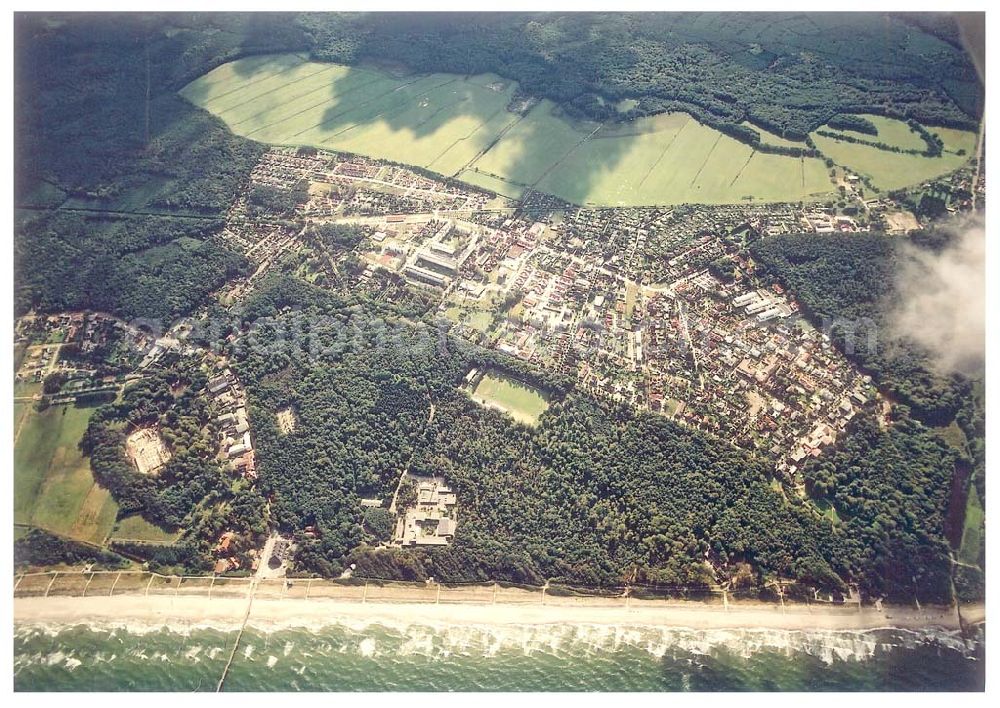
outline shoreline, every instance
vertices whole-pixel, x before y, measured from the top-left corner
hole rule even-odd
[[[865,631],[881,629],[920,630],[939,629],[957,631],[986,621],[984,604],[963,606],[961,624],[954,607],[927,607],[885,606],[880,610],[874,607],[787,604],[783,606],[756,602],[715,605],[686,601],[634,601],[628,606],[609,606],[584,602],[541,604],[495,603],[434,603],[371,601],[363,602],[338,599],[296,599],[238,598],[210,598],[202,596],[124,595],[109,597],[70,597],[62,596],[14,598],[14,625],[41,625],[114,624],[128,627],[227,626],[239,628],[245,620],[250,627],[284,627],[341,624],[397,624],[505,626],[577,624],[584,625],[632,626],[693,630]]]

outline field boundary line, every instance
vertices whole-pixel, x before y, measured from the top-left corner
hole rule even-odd
[[[454,141],[433,159],[427,165],[426,169],[431,170],[433,164],[440,159],[460,143],[470,139],[505,109],[501,108],[482,121],[466,135],[458,138]],[[457,178],[458,174],[466,168],[464,166],[450,176],[453,179]],[[474,159],[483,151],[480,151]],[[494,141],[491,145],[496,143]]]
[[[364,122],[356,122],[334,133],[322,141],[322,144],[327,145],[332,140],[362,125],[369,124],[376,119],[381,119],[387,122],[392,118],[411,109],[412,105],[404,103],[397,106],[391,106],[373,116],[369,116]],[[412,97],[415,100],[420,98],[433,91],[448,85],[457,81],[457,78],[432,87]],[[320,124],[320,126],[330,122],[335,118],[352,110],[348,110],[334,116]],[[295,135],[297,136],[312,128],[308,128]],[[413,163],[413,165],[422,169],[428,169]]]
[[[710,149],[706,155],[705,159],[690,183],[689,186],[694,186],[696,182],[720,141],[723,135],[720,131],[718,136]]]
[[[509,131],[515,127],[529,115],[534,108],[534,106],[526,112],[520,115],[501,129],[493,140],[484,148],[460,169],[454,175],[455,179],[460,174],[466,170],[473,169],[475,163],[477,162],[498,144],[499,144]],[[491,120],[496,114],[488,119]],[[474,131],[469,137],[477,131]],[[507,110],[505,108],[500,110]]]
[[[311,130],[321,127],[339,117],[345,114],[374,102],[417,83],[431,76],[430,74],[423,74],[412,80],[398,84],[392,88],[369,99],[358,103],[325,119],[319,123],[305,128],[292,136],[293,138]],[[444,85],[452,81],[441,84]],[[424,94],[418,94],[418,97]]]
[[[298,54],[292,54],[297,58],[301,60],[298,63],[258,79],[246,83],[217,95],[206,101],[205,105],[221,98],[259,83],[297,68],[309,60],[302,60]],[[237,59],[225,64],[215,68],[217,69],[241,60]],[[203,78],[208,75],[205,74],[198,78]],[[265,64],[265,61],[261,61],[260,64]]]
[[[693,119],[688,119],[674,135],[669,142],[664,148],[655,162],[652,164],[638,184],[636,190],[641,189],[645,182],[658,165],[679,136]]]
[[[377,82],[380,79],[376,78],[327,97],[320,101],[309,105],[287,116],[264,125],[251,132],[276,125],[309,111],[347,96],[356,91]],[[291,98],[283,105],[262,110],[238,122],[230,124],[232,129],[266,114],[280,109],[289,107],[289,103],[301,99],[330,86],[324,85]]]
[[[743,165],[734,177],[729,186],[731,187],[735,185],[735,183],[740,177],[750,162],[757,153],[757,149],[752,149],[751,153]]]
[[[333,70],[334,66],[328,66],[298,79],[282,84],[277,87],[255,95],[225,108],[220,108],[216,107],[212,112],[217,111],[221,113],[235,109],[252,102],[259,98],[286,86],[289,86],[317,75]],[[202,105],[208,110],[207,106],[211,103],[235,92],[283,75],[302,66],[309,62],[300,62],[293,66],[275,73],[272,73],[254,82],[250,82],[218,96],[214,97]]]

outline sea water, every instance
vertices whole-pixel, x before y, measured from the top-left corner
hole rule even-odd
[[[222,690],[237,691],[632,691],[856,691],[983,690],[985,678],[983,628],[970,638],[956,632],[887,630],[855,631],[698,630],[576,624],[483,626],[368,623],[333,619],[321,626],[246,626]],[[215,691],[239,632],[233,626],[34,625],[15,626],[13,687],[20,691]]]

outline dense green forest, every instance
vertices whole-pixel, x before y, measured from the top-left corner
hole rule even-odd
[[[20,222],[14,246],[16,267],[15,306],[19,312],[34,306],[46,311],[87,309],[112,312],[126,318],[147,318],[167,322],[199,305],[210,292],[236,276],[249,272],[249,263],[245,258],[218,245],[210,238],[220,226],[222,221],[193,221],[171,217],[98,215],[58,211],[47,215],[32,213]]]
[[[749,562],[756,587],[775,577],[796,579],[803,586],[843,592],[848,582],[857,583],[865,595],[923,601],[947,599],[950,590],[941,584],[940,503],[953,454],[914,420],[883,434],[869,425],[842,451],[851,480],[815,475],[823,491],[851,520],[834,524],[793,494],[787,498],[769,485],[769,466],[731,445],[666,420],[599,401],[574,391],[571,383],[418,323],[378,318],[308,285],[315,294],[308,305],[288,311],[281,301],[249,302],[257,316],[251,335],[237,343],[238,370],[251,395],[251,414],[261,463],[259,485],[271,502],[272,520],[299,539],[298,571],[331,575],[354,563],[356,576],[453,581],[496,579],[537,583],[547,579],[587,585],[619,586],[626,583],[696,587],[737,578]],[[445,548],[392,550],[374,548],[386,532],[360,504],[360,498],[390,498],[401,470],[445,476],[460,497],[459,528],[454,544]],[[476,404],[458,387],[470,367],[499,366],[548,391],[553,402],[534,430]],[[291,405],[297,414],[296,429],[281,435],[274,413]],[[885,564],[873,558],[874,549],[894,549]],[[901,503],[906,510],[905,522],[892,524]],[[865,472],[855,473],[855,457],[865,460]],[[912,481],[886,493],[899,477]]]
[[[960,374],[939,372],[930,353],[909,339],[894,337],[889,317],[899,296],[895,276],[908,244],[939,253],[954,236],[941,228],[913,232],[908,239],[889,238],[882,234],[785,235],[758,241],[750,247],[760,269],[790,287],[815,326],[826,328],[835,343],[850,359],[872,374],[882,389],[901,404],[894,409],[892,427],[883,432],[866,422],[855,426],[833,454],[813,461],[802,470],[811,493],[834,504],[862,555],[863,574],[882,587],[903,586],[913,558],[921,558],[915,581],[937,594],[946,594],[950,569],[947,515],[957,528],[951,531],[959,539],[968,486],[949,501],[949,491],[956,479],[961,488],[968,468],[980,499],[985,498],[985,410],[980,396],[975,393],[976,382]],[[948,447],[938,432],[955,421],[966,443],[957,449]],[[975,570],[963,570],[959,577],[965,597],[975,596],[974,579],[965,578]]]
[[[211,405],[201,394],[205,376],[191,362],[170,360],[95,413],[82,444],[96,476],[123,508],[168,528],[185,528],[184,543],[170,550],[121,548],[160,567],[203,568],[219,532],[234,529],[241,549],[257,545],[271,520],[298,538],[298,570],[332,575],[354,562],[359,576],[538,582],[548,578],[590,585],[648,584],[697,586],[734,577],[750,562],[758,585],[777,576],[838,593],[854,582],[869,596],[940,601],[949,595],[944,520],[952,469],[964,454],[973,462],[977,489],[984,483],[983,415],[964,378],[935,375],[915,343],[903,341],[865,348],[863,326],[852,351],[844,322],[867,322],[884,332],[883,307],[891,298],[896,243],[879,235],[769,237],[752,247],[761,272],[789,286],[814,322],[830,321],[834,340],[903,405],[887,431],[862,418],[835,452],[803,470],[811,492],[839,510],[838,523],[823,517],[807,502],[772,489],[767,465],[742,450],[662,418],[633,412],[582,395],[562,378],[457,339],[423,321],[432,303],[419,295],[376,305],[361,292],[330,293],[292,277],[294,253],[263,281],[234,320],[236,366],[249,393],[261,473],[258,486],[230,478],[215,460]],[[177,97],[176,90],[213,67],[248,54],[297,51],[340,62],[395,61],[419,71],[494,72],[520,82],[523,91],[555,100],[570,114],[606,120],[682,109],[750,143],[757,132],[739,125],[744,119],[795,140],[841,113],[878,113],[935,125],[973,127],[982,109],[982,88],[946,20],[880,20],[842,14],[718,16],[657,14],[186,15],[15,15],[16,311],[91,308],[133,317],[168,319],[191,311],[224,281],[247,271],[249,264],[214,240],[223,215],[265,147],[231,134],[221,122]],[[402,469],[443,475],[459,493],[460,521],[454,545],[432,550],[374,551],[387,529],[386,515],[361,509],[361,497],[389,497]],[[458,387],[470,367],[498,366],[549,392],[553,402],[534,429],[473,403]],[[123,455],[126,434],[145,425],[157,425],[173,456],[157,477],[139,475]],[[15,552],[28,563],[55,557],[119,562],[50,538],[28,535]],[[359,230],[310,231],[306,241],[318,253],[340,253],[364,237]],[[969,439],[967,454],[948,448],[928,429],[955,421]],[[293,405],[299,422],[293,434],[280,436],[273,414]],[[252,195],[251,208],[291,207],[266,189]],[[621,100],[633,99],[636,106],[619,113]]]
[[[175,95],[177,89],[206,70],[244,54],[287,49],[295,44],[263,15],[124,15],[88,14],[32,15],[15,15],[15,206],[32,208],[18,213],[15,225],[15,272],[18,313],[32,306],[48,310],[71,308],[108,309],[126,316],[169,317],[189,311],[211,288],[229,277],[239,264],[228,251],[206,238],[217,229],[236,192],[266,147],[231,134],[221,122]],[[199,246],[180,240],[181,248],[160,248],[181,237],[202,241]]]

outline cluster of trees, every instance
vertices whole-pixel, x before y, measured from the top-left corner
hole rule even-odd
[[[211,568],[213,548],[222,532],[231,530],[235,534],[230,547],[230,555],[242,555],[261,544],[268,533],[267,501],[251,482],[233,477],[218,463],[214,406],[204,392],[207,377],[194,360],[173,356],[163,362],[163,366],[127,388],[119,401],[109,403],[94,412],[80,446],[88,456],[96,481],[112,493],[123,515],[138,513],[151,522],[165,529],[183,529],[182,541],[178,545],[124,544],[117,548],[125,555],[149,562],[154,570],[200,573]],[[152,426],[168,448],[170,459],[155,474],[141,475],[125,455],[125,439],[130,432]]]
[[[151,571],[165,574],[201,572],[211,570],[212,564],[210,556],[200,552],[196,546],[185,544],[163,544],[126,541],[112,541],[109,548],[123,556],[146,562]]]
[[[247,197],[249,215],[253,218],[263,218],[287,217],[292,215],[297,205],[305,201],[308,196],[306,189],[297,188],[292,190],[282,189],[268,185],[255,185],[250,191]]]
[[[168,529],[185,526],[196,506],[212,492],[223,494],[230,488],[225,476],[215,459],[211,403],[203,394],[206,377],[191,361],[181,360],[127,387],[119,402],[107,404],[94,412],[80,445],[90,460],[95,479],[113,494],[123,513],[140,513],[150,521]],[[125,455],[125,440],[129,434],[140,428],[155,428],[171,455],[169,461],[154,474],[141,475]]]
[[[48,566],[62,564],[72,565],[92,563],[109,568],[120,568],[128,565],[127,559],[117,554],[86,544],[61,537],[39,529],[32,529],[14,541],[14,567],[37,566]]]
[[[848,130],[874,136],[878,136],[878,130],[875,124],[871,121],[861,116],[846,114],[839,114],[828,121],[827,125],[837,130]]]
[[[849,552],[847,561],[866,595],[902,602],[911,601],[915,597],[924,602],[947,602],[950,598],[951,567],[950,548],[944,531],[952,477],[959,454],[917,421],[904,417],[883,432],[873,421],[863,419],[853,426],[831,454],[811,460],[802,470],[811,495],[830,500],[841,514]]]
[[[49,213],[33,213],[18,222],[15,229],[15,308],[18,315],[33,307],[43,311],[86,309],[113,312],[125,318],[144,318],[168,321],[193,309],[212,291],[228,280],[249,271],[251,265],[243,256],[228,250],[210,237],[221,227],[221,221],[152,216],[89,215],[79,212],[56,211]]]
[[[942,140],[937,134],[932,133],[913,119],[907,119],[907,124],[912,132],[917,133],[925,143],[925,148],[920,150],[892,145],[879,141],[868,140],[842,133],[838,133],[820,129],[817,134],[844,142],[869,146],[885,151],[905,154],[920,155],[927,157],[938,157],[942,154],[944,145]],[[838,128],[845,123],[844,118],[855,118],[871,126],[874,131],[861,130],[857,127],[849,127],[844,129],[877,135],[877,130],[871,122],[857,116],[841,116],[839,120],[827,123],[832,127]],[[851,121],[847,121],[847,125],[851,125]]]
[[[233,256],[215,242],[205,240],[201,247],[176,254],[169,274],[147,266],[145,250],[185,235],[203,239],[219,229],[220,219],[266,146],[233,135],[220,120],[182,100],[175,92],[186,82],[221,63],[259,49],[281,50],[294,43],[277,25],[268,41],[260,23],[266,17],[153,15],[65,16],[57,20],[27,13],[15,20],[15,148],[17,159],[15,205],[30,205],[40,184],[59,197],[53,203],[65,209],[32,211],[15,223],[16,290],[18,311],[34,306],[44,310],[90,307],[111,310],[125,315],[150,317],[187,312],[231,264]],[[122,213],[182,215],[187,219],[121,218]]]

